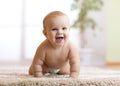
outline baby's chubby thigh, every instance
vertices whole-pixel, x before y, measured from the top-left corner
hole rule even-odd
[[[68,62],[67,64],[60,68],[60,69],[59,73],[62,74],[70,74],[70,66]]]

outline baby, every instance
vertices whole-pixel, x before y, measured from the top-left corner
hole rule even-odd
[[[69,40],[69,36],[70,26],[69,20],[67,15],[59,11],[53,11],[46,16],[43,21],[43,25],[44,29],[43,28],[43,33],[46,37],[46,40],[45,40],[41,43],[37,49],[37,50],[32,63],[30,67],[29,72],[30,75],[34,75],[36,77],[42,77],[45,73],[49,73],[64,74],[69,75],[69,77],[77,78],[79,74],[80,70],[80,61],[79,54],[78,50],[73,43]]]

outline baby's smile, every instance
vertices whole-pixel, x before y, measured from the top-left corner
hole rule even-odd
[[[57,36],[56,38],[56,42],[59,43],[61,43],[64,38],[64,36]]]

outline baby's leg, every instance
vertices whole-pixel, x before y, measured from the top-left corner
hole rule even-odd
[[[43,74],[48,73],[49,72],[48,68],[46,64],[43,64],[42,66],[42,70]]]
[[[60,70],[58,74],[60,74],[69,75],[70,73],[70,65],[68,64],[64,66],[60,69]]]

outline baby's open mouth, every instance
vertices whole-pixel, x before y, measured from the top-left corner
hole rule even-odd
[[[56,39],[63,39],[65,37],[56,37]]]
[[[56,41],[57,43],[61,43],[64,38],[65,37],[56,37]]]

